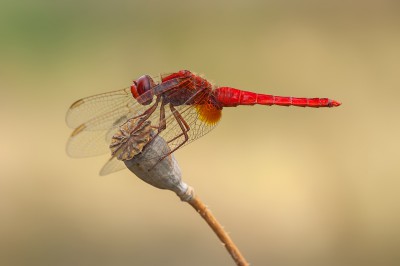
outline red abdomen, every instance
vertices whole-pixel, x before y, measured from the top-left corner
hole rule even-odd
[[[234,88],[226,87],[218,87],[214,92],[217,99],[223,107],[234,107],[240,105],[253,105],[257,104],[264,105],[274,105],[289,106],[312,107],[316,108],[319,107],[335,107],[340,105],[342,103],[326,98],[308,98],[286,97],[263,94],[260,94],[252,92],[239,90]]]

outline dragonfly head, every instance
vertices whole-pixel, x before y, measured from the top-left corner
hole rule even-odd
[[[146,105],[150,104],[152,101],[153,95],[152,90],[155,86],[155,84],[153,80],[150,76],[146,75],[144,75],[140,77],[135,81],[134,80],[131,86],[131,92],[134,98],[138,100],[141,104]]]

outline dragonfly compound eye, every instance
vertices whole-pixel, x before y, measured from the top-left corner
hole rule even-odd
[[[155,84],[153,80],[150,76],[147,75],[143,75],[145,76],[141,76],[135,83],[136,86],[135,86],[134,90],[132,90],[132,85],[130,90],[135,92],[132,93],[135,98],[144,105],[150,104],[152,101],[153,93],[152,95],[152,90],[155,86]]]
[[[141,95],[146,92],[152,89],[154,86],[155,85],[153,80],[150,76],[146,75],[142,76],[137,80],[137,91],[139,95]]]

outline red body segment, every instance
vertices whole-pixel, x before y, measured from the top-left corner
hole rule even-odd
[[[335,107],[340,105],[342,103],[326,98],[306,98],[286,97],[263,94],[254,93],[254,92],[245,91],[229,87],[218,87],[214,92],[218,102],[224,107],[234,107],[240,105],[253,105],[257,104],[264,105],[296,106],[305,107],[312,107],[316,108],[321,107]]]

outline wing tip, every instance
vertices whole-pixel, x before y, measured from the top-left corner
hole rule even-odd
[[[115,156],[112,156],[103,166],[99,172],[100,177],[101,176],[105,176],[118,171],[125,169],[125,165],[122,161],[118,160]]]

